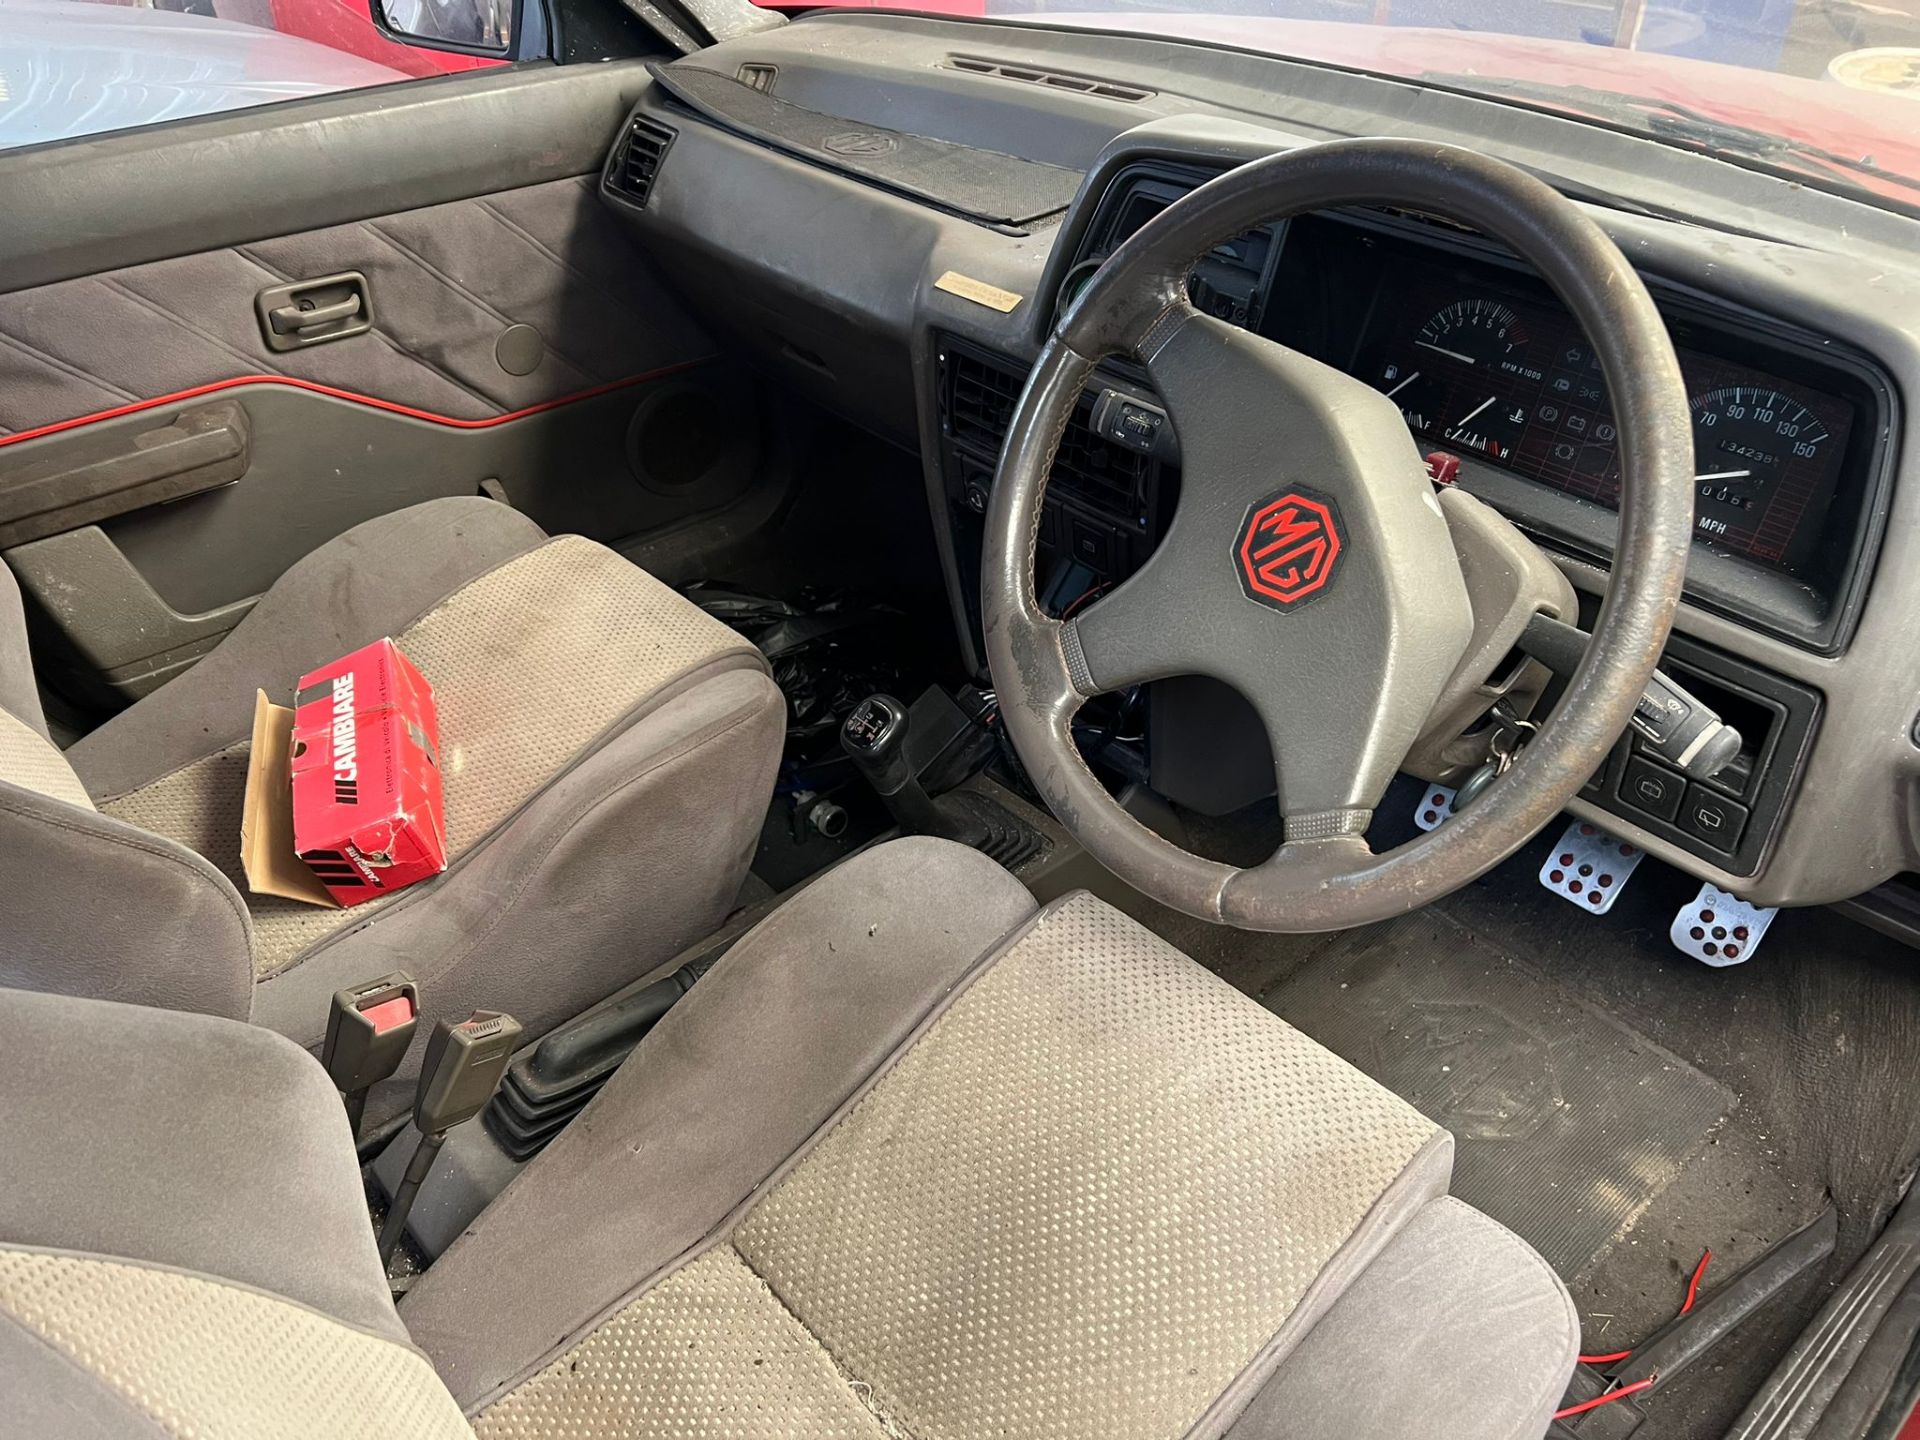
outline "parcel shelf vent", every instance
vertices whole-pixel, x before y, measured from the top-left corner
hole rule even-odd
[[[1042,69],[978,57],[950,55],[946,63],[947,68],[974,74],[979,74],[1130,103],[1139,103],[1154,97],[1155,91],[1104,79]]]
[[[666,153],[676,135],[673,129],[650,120],[636,117],[631,126],[615,179],[615,187],[638,207],[645,204],[656,180]]]
[[[1142,509],[1152,458],[1104,440],[1091,430],[1090,401],[1084,398],[1075,417],[1065,431],[1049,483],[1053,487],[1107,511],[1135,517]],[[972,444],[979,451],[997,456],[1004,442],[1024,383],[1020,374],[992,364],[957,348],[948,357],[948,424],[954,439]]]

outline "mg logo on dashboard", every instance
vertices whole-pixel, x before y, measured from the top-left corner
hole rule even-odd
[[[1281,611],[1290,610],[1326,590],[1339,563],[1343,545],[1337,509],[1330,499],[1295,486],[1252,505],[1238,531],[1235,547],[1236,568],[1244,594],[1256,602]]]
[[[894,153],[899,148],[896,137],[880,132],[866,131],[850,131],[830,135],[821,142],[824,149],[832,153],[849,157],[876,157]]]

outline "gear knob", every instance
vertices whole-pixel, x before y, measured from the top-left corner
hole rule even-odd
[[[876,792],[903,833],[933,835],[971,844],[976,828],[932,798],[922,784],[906,749],[911,716],[907,706],[892,696],[878,692],[861,701],[843,722],[840,739],[844,750]]]
[[[911,714],[902,702],[891,696],[878,692],[861,701],[848,715],[841,729],[842,748],[881,797],[889,800],[907,785],[916,783],[906,749]]]

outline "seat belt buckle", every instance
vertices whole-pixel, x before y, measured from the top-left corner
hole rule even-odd
[[[389,1268],[412,1208],[449,1129],[477,1115],[492,1098],[523,1035],[523,1027],[511,1016],[500,1012],[476,1011],[460,1022],[442,1018],[435,1024],[426,1049],[416,1093],[414,1121],[420,1137],[382,1224],[377,1243],[382,1266]]]
[[[523,1035],[523,1028],[512,1016],[499,1012],[477,1011],[458,1023],[442,1020],[435,1025],[427,1046],[415,1108],[415,1125],[423,1135],[440,1134],[480,1112],[492,1097]]]
[[[377,980],[336,992],[332,998],[320,1062],[344,1098],[356,1140],[366,1096],[372,1086],[396,1073],[416,1033],[419,1010],[418,986],[405,972],[393,972]]]

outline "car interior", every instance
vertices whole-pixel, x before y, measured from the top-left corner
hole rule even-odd
[[[1412,68],[1096,11],[760,10],[742,0],[521,0],[486,19],[511,61],[0,150],[0,1356],[0,1434],[37,1437],[1206,1437],[1240,1440],[1913,1440],[1920,1427],[1920,837],[1920,486],[1902,404],[1920,373],[1920,183],[1889,159],[1799,148],[1665,99],[1645,125],[1574,91],[1451,76],[1447,34]],[[445,870],[345,908],[261,892],[243,855],[266,702],[305,707],[320,666],[387,638],[432,688]]]

